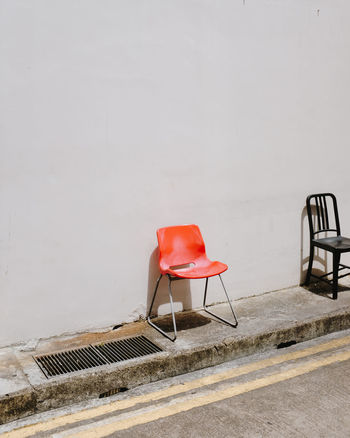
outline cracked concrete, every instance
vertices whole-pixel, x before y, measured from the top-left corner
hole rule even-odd
[[[124,325],[116,330],[59,337],[34,341],[30,344],[14,346],[0,349],[0,424],[8,422],[39,412],[98,397],[102,394],[115,391],[121,388],[131,388],[144,384],[222,363],[226,361],[275,348],[280,344],[293,341],[300,342],[333,332],[350,328],[350,292],[343,288],[337,300],[331,300],[325,290],[313,286],[308,290],[301,287],[296,287],[239,300],[233,303],[239,322],[239,326],[235,329],[217,321],[203,312],[182,312],[177,314],[178,330],[178,340],[172,343],[143,321]],[[33,359],[33,355],[50,353],[142,334],[162,348],[163,352],[114,364],[106,365],[47,379]],[[228,305],[218,304],[212,308],[225,319],[230,317]],[[159,321],[164,330],[171,330],[170,317],[163,317]]]

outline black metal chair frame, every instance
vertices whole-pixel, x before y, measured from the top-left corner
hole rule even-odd
[[[173,305],[173,300],[171,286],[171,282],[179,280],[183,280],[187,278],[184,278],[171,276],[170,274],[165,274],[168,278],[168,288],[169,298],[171,309],[174,336],[172,337],[167,334],[167,333],[154,323],[151,320],[151,314],[160,281],[163,275],[161,273],[156,283],[156,284],[153,296],[149,310],[147,316],[147,320],[150,325],[167,338],[172,341],[175,341],[177,337],[177,329],[175,315]],[[205,289],[204,294],[203,305],[202,310],[213,316],[217,319],[235,328],[238,326],[238,322],[228,295],[222,279],[220,274],[218,274],[219,277],[232,313],[234,318],[234,322],[233,323],[227,320],[208,310],[206,303],[207,292],[208,284],[209,277],[206,277]]]
[[[310,250],[309,263],[305,282],[304,285],[309,285],[311,277],[317,278],[319,280],[327,283],[332,286],[332,291],[333,299],[337,299],[338,295],[338,280],[349,275],[350,275],[350,272],[339,276],[339,271],[346,269],[350,269],[350,267],[339,263],[341,254],[342,253],[350,252],[350,244],[348,247],[338,248],[329,244],[321,239],[314,238],[321,233],[335,232],[337,238],[342,238],[341,234],[337,203],[335,195],[331,193],[322,193],[320,194],[313,194],[308,196],[306,201],[308,218],[310,233]],[[333,254],[333,270],[325,274],[318,276],[312,273],[312,269],[315,246]],[[333,208],[335,220],[335,228],[330,228],[329,217],[327,203],[327,199],[331,198],[333,203]],[[314,207],[316,211],[315,224],[315,228],[312,219],[312,208]],[[327,277],[332,274],[332,278],[330,281]],[[315,204],[310,203],[314,198]]]

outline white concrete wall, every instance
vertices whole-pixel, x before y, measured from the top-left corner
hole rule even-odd
[[[231,267],[223,276],[232,299],[294,285],[300,282],[301,260],[308,248],[302,248],[302,213],[307,193],[329,191],[337,193],[344,232],[350,234],[349,116],[350,104],[350,1],[341,0],[0,0],[0,132],[1,148],[0,175],[0,345],[133,320],[145,312],[147,298],[154,285],[156,234],[157,227],[185,223],[196,223],[201,227],[209,257],[226,262]],[[203,281],[177,284],[177,309],[201,304]],[[223,300],[219,284],[213,282],[211,301]]]

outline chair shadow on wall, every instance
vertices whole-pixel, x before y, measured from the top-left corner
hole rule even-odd
[[[306,205],[301,212],[301,232],[300,267],[300,284],[309,291],[315,294],[324,296],[332,300],[332,290],[331,286],[322,281],[318,281],[312,277],[309,286],[304,286],[310,255],[310,250],[309,243],[305,246],[305,239],[308,243],[310,239],[309,234],[309,226]],[[312,273],[319,276],[326,274],[329,270],[329,266],[332,266],[332,259],[328,263],[327,252],[319,248],[315,247],[314,250],[315,251],[314,256]],[[312,220],[315,221],[317,217],[316,207],[312,206]],[[339,285],[339,293],[349,288]]]

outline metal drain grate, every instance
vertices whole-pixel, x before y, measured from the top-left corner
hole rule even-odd
[[[92,345],[82,348],[54,353],[46,355],[34,356],[34,359],[47,378],[87,369],[103,365],[115,363],[160,352],[163,350],[142,335],[137,337],[129,338]]]

